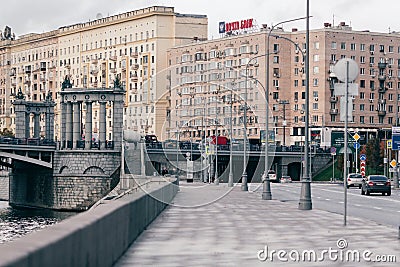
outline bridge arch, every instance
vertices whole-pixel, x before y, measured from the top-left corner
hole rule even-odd
[[[86,168],[83,173],[84,174],[103,174],[105,173],[103,169],[97,166],[91,166],[87,168]]]
[[[67,166],[62,166],[59,171],[59,174],[61,174],[65,171],[63,170],[68,171],[69,167]]]

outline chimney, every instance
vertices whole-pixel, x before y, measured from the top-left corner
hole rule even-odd
[[[339,26],[346,26],[346,23],[344,22],[340,22]]]
[[[296,28],[292,28],[292,32],[297,32],[299,30]]]
[[[331,24],[327,22],[326,22],[325,21],[324,26],[326,28],[331,26]]]

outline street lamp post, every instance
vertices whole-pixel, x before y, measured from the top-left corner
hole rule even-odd
[[[233,151],[232,147],[233,133],[233,124],[232,126],[233,112],[232,110],[233,106],[233,88],[232,89],[231,87],[230,94],[230,135],[230,153],[229,168],[228,187],[233,187]],[[233,87],[234,83],[232,81],[232,87]]]
[[[309,15],[307,12],[307,17],[304,17],[288,20],[283,21],[271,26],[271,27],[266,37],[266,88],[265,92],[266,104],[266,118],[265,141],[265,168],[263,178],[263,187],[262,200],[271,200],[272,198],[270,187],[270,182],[268,174],[269,166],[268,149],[269,117],[269,64],[270,66],[269,58],[270,52],[269,43],[271,34],[275,27],[282,24],[295,21],[301,20],[306,18],[309,19]]]
[[[246,169],[247,165],[247,112],[247,108],[248,110],[247,101],[247,95],[248,79],[249,77],[248,72],[248,68],[251,62],[256,59],[260,57],[264,57],[265,56],[268,60],[269,50],[267,53],[250,58],[246,65],[245,74],[245,83],[244,104],[244,117],[243,121],[244,125],[244,155],[243,166],[242,183],[241,187],[242,191],[248,191],[247,178],[247,173]],[[268,110],[268,103],[266,106],[267,112]],[[267,97],[267,94],[266,90],[264,90],[266,95]],[[271,195],[270,190],[269,188],[269,195]]]
[[[309,148],[308,144],[309,142],[309,53],[310,49],[309,44],[309,0],[307,0],[306,5],[306,55],[305,70],[306,76],[305,105],[305,138],[304,160],[305,162],[304,166],[304,170],[302,179],[301,194],[299,202],[299,210],[312,210],[311,191],[311,182],[309,176],[308,178],[309,172],[308,158]]]
[[[218,166],[218,116],[217,118],[218,112],[217,113],[218,107],[218,105],[217,107],[218,101],[218,94],[220,89],[219,87],[215,93],[216,94],[215,101],[215,174],[214,179],[215,185],[219,185]]]

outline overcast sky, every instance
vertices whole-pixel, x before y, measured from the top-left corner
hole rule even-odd
[[[218,38],[218,22],[223,20],[227,22],[250,18],[254,18],[258,25],[276,23],[284,20],[306,16],[306,0],[282,0],[278,1],[264,0],[229,0],[222,1],[210,0],[99,0],[15,0],[3,2],[0,11],[0,30],[4,30],[5,25],[9,25],[17,36],[32,32],[39,33],[56,29],[59,27],[96,19],[97,14],[101,13],[104,17],[149,6],[158,5],[173,6],[178,13],[203,14],[208,16],[209,24],[209,38]],[[325,21],[336,24],[343,21],[352,26],[354,30],[367,30],[381,32],[400,31],[400,20],[398,15],[400,4],[399,0],[335,0],[331,1],[323,0],[310,0],[310,15],[312,15],[310,22],[310,29],[322,28]],[[297,21],[285,26],[288,31],[294,27],[300,30],[305,29],[305,21]]]

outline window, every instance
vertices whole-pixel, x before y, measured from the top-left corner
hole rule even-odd
[[[346,50],[346,43],[345,42],[341,42],[340,46],[342,50]]]
[[[364,111],[365,109],[365,104],[360,104],[360,111]]]
[[[388,52],[391,53],[395,52],[394,51],[394,46],[389,46],[388,48]]]
[[[360,88],[365,88],[365,80],[360,80]]]
[[[365,68],[360,68],[360,75],[365,75]]]
[[[314,66],[313,69],[313,74],[318,74],[319,72],[319,67],[318,66]]]
[[[318,86],[318,78],[314,78],[313,81],[313,86]]]
[[[374,51],[375,49],[375,47],[372,43],[369,47],[369,51]]]
[[[379,45],[379,52],[384,52],[384,45]]]
[[[364,124],[365,122],[364,116],[360,116],[360,123]]]
[[[369,118],[369,123],[372,124],[374,123],[374,118],[375,117],[371,116]]]
[[[365,51],[365,44],[360,44],[360,51]]]
[[[350,50],[354,51],[355,49],[356,51],[356,44],[355,43],[351,43],[350,48]]]
[[[320,61],[319,60],[319,55],[314,55],[313,57],[313,61],[316,62]]]
[[[364,64],[365,62],[365,56],[360,56],[360,63]]]
[[[279,63],[279,56],[274,56],[273,59],[273,63]]]
[[[332,50],[333,49],[337,49],[337,43],[336,42],[332,42],[331,45]]]
[[[314,49],[319,50],[319,42],[314,42]]]

